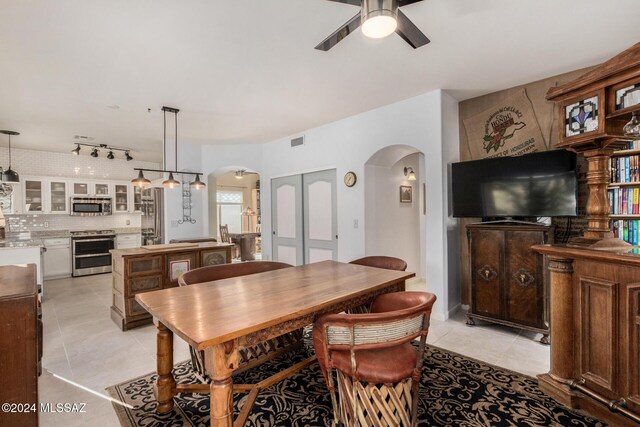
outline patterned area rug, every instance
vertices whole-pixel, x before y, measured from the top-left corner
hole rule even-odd
[[[606,427],[604,423],[559,405],[541,392],[535,379],[431,346],[425,356],[424,373],[420,391],[419,426],[597,426]],[[333,418],[329,394],[317,362],[307,368],[264,391],[259,395],[246,425],[253,427],[290,426],[309,427],[331,426]],[[119,405],[114,405],[122,426],[209,426],[209,396],[202,394],[177,395],[175,409],[170,414],[160,415],[155,413],[156,405],[153,395],[153,384],[157,375],[149,374],[106,389],[112,396],[135,407],[131,410]],[[299,354],[286,355],[234,377],[235,383],[255,383],[305,358],[307,354],[302,350]],[[191,362],[181,362],[173,370],[178,383],[197,382],[191,370]],[[234,395],[234,410],[237,415],[247,395]]]

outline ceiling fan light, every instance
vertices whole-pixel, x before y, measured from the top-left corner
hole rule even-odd
[[[391,11],[381,10],[380,11],[372,12],[362,24],[362,31],[365,36],[376,39],[384,38],[394,33],[397,27],[397,21]]]
[[[141,169],[139,173],[138,177],[132,180],[131,183],[141,188],[151,184],[151,181],[145,178]]]
[[[168,188],[171,189],[175,188],[180,185],[180,182],[174,179],[173,174],[174,173],[170,172],[169,178],[162,183],[163,186]]]
[[[238,170],[236,171],[235,172],[235,178],[238,179],[243,179],[245,170]]]

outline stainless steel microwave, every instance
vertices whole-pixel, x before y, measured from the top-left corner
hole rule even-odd
[[[112,200],[110,197],[92,196],[87,196],[85,197],[72,197],[70,205],[70,215],[75,216],[95,216],[112,215]]]

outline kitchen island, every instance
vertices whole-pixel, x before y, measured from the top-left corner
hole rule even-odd
[[[111,319],[124,331],[152,322],[152,316],[135,301],[135,296],[141,293],[178,286],[177,281],[180,275],[186,271],[203,266],[231,263],[232,244],[211,242],[201,243],[180,243],[161,245],[144,246],[139,248],[125,249],[116,249],[111,251],[113,269]]]

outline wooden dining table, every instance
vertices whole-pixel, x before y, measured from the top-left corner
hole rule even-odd
[[[305,265],[211,282],[138,294],[135,298],[154,318],[157,329],[157,382],[154,388],[160,414],[173,410],[175,394],[186,392],[210,392],[211,427],[233,427],[233,386],[232,375],[239,365],[239,350],[309,325],[319,316],[328,313],[337,313],[366,304],[381,294],[404,290],[405,280],[414,277],[414,273],[395,271],[331,261],[325,261]],[[195,349],[204,351],[204,366],[211,380],[211,384],[189,385],[176,384],[173,374],[173,337],[175,333]],[[246,417],[239,417],[236,427],[244,423]]]

